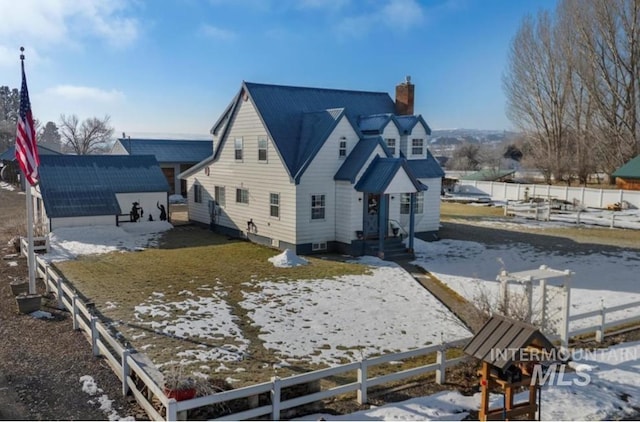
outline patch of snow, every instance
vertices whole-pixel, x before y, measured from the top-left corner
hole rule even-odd
[[[87,375],[85,375],[79,378],[81,379],[79,380],[82,384],[82,391],[92,396],[98,393],[102,393],[103,391],[100,387],[99,389],[92,376]]]
[[[18,266],[18,262],[16,261],[8,261],[7,263],[9,267],[16,267]]]
[[[43,259],[53,262],[73,259],[81,255],[109,253],[115,251],[131,251],[140,250],[151,245],[156,245],[161,234],[174,227],[169,223],[162,221],[146,222],[124,224],[120,226],[113,226],[107,225],[87,227],[68,227],[55,229],[50,235],[50,252],[43,255]]]
[[[298,282],[263,281],[253,284],[259,291],[243,292],[244,300],[239,304],[246,310],[254,325],[260,328],[259,336],[266,348],[273,350],[282,358],[298,359],[315,363],[336,364],[390,351],[403,351],[428,345],[467,337],[471,334],[455,322],[452,314],[408,273],[399,265],[373,257],[364,257],[357,261],[371,266],[372,275],[343,276],[336,279],[307,280]]]
[[[280,254],[267,259],[276,267],[284,268],[288,268],[297,266],[302,265],[307,265],[308,261],[305,259],[297,256],[294,252],[289,249],[285,249],[285,251]]]
[[[109,310],[116,309],[118,306],[117,302],[114,302],[109,301],[105,302],[105,310]]]
[[[12,185],[5,182],[0,182],[0,189],[3,189],[9,191],[13,191],[16,189]]]
[[[53,317],[54,316],[50,313],[45,311],[37,310],[39,311],[35,311],[29,314],[32,317],[39,319],[52,319]]]
[[[182,204],[186,203],[186,200],[182,195],[178,194],[174,194],[169,196],[169,203],[172,204]]]

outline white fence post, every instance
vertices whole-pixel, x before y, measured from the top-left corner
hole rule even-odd
[[[78,316],[78,308],[77,303],[78,297],[79,296],[75,295],[72,298],[72,320],[73,330],[77,330],[79,329]]]
[[[99,333],[97,329],[97,322],[98,318],[94,316],[92,316],[90,321],[91,335],[92,352],[94,356],[99,356],[99,351],[97,342],[98,342]]]
[[[367,365],[366,360],[360,360],[360,366],[357,371],[358,383],[361,385],[357,392],[357,400],[358,404],[363,404],[367,403],[368,398],[367,397],[367,380],[368,376]]]
[[[506,278],[507,276],[507,272],[503,270],[501,273],[502,278],[500,281],[500,290],[501,294],[500,296],[500,300],[502,307],[501,313],[508,314],[509,300],[509,290],[508,283]]]
[[[62,297],[64,293],[62,289],[62,280],[60,276],[58,274],[57,281],[57,307],[62,310],[65,309],[64,304],[62,300]]]
[[[612,211],[611,214],[611,219],[610,228],[614,228],[615,226],[615,211]]]
[[[600,317],[600,321],[598,330],[596,330],[595,338],[596,342],[601,343],[603,342],[605,330],[605,316],[606,312],[603,299],[601,299]]]
[[[128,394],[129,390],[128,382],[127,381],[130,375],[130,369],[129,364],[127,360],[130,354],[130,350],[126,348],[123,352],[121,360],[122,372],[122,392],[124,397]]]
[[[439,348],[436,353],[436,362],[438,366],[435,372],[435,380],[437,384],[444,384],[445,380],[445,376],[446,368],[445,364],[446,362],[446,358],[444,345],[441,344]]]
[[[532,282],[531,278],[525,282],[525,289],[527,301],[527,314],[526,318],[527,322],[531,323],[532,321],[533,309],[533,289]]]
[[[177,407],[177,401],[173,398],[172,398],[168,400],[168,403],[166,411],[166,415],[167,421],[176,421],[178,420]]]
[[[576,221],[576,225],[580,225],[580,221],[581,209],[578,209],[577,214]]]
[[[272,409],[271,420],[275,421],[280,420],[280,413],[281,391],[281,381],[279,377],[271,377],[272,386],[271,393]]]
[[[598,208],[604,208],[603,199],[603,189],[600,189],[599,196],[599,204]]]
[[[583,186],[581,189],[580,205],[584,207],[585,189]]]
[[[50,284],[51,280],[50,273],[49,274],[50,269],[48,265],[46,265],[45,268],[45,276],[44,280],[45,284],[45,291],[46,295],[49,295],[51,292]]]

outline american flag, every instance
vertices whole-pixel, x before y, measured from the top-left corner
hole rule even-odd
[[[22,62],[22,81],[20,97],[20,105],[19,116],[17,124],[16,147],[16,158],[22,171],[30,185],[35,185],[38,180],[38,167],[40,163],[36,139],[36,135],[29,98],[26,78],[24,70],[24,62]]]

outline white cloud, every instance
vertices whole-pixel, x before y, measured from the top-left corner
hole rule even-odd
[[[138,23],[136,19],[127,15],[130,3],[120,0],[94,0],[88,1],[66,0],[22,0],[13,2],[5,1],[0,1],[0,37],[7,44],[26,42],[49,46],[63,44],[75,45],[82,42],[87,38],[98,38],[113,46],[122,46],[133,42],[138,36]]]
[[[200,33],[207,37],[212,38],[218,40],[230,40],[236,37],[236,33],[232,31],[221,28],[211,25],[206,24],[201,26]]]
[[[48,96],[53,96],[62,100],[81,101],[88,101],[104,103],[113,103],[124,99],[125,95],[120,91],[112,89],[108,91],[99,88],[68,85],[59,85],[52,88],[47,89],[44,94]]]
[[[376,5],[377,9],[354,16],[345,17],[338,23],[336,28],[339,34],[344,36],[359,37],[364,36],[376,26],[385,26],[397,31],[406,31],[413,27],[422,23],[425,19],[425,13],[422,6],[415,0],[387,0],[384,2],[378,2],[370,3]],[[319,0],[309,0],[312,1],[321,1]]]

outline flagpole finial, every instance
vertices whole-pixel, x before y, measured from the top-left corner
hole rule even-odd
[[[20,57],[21,61],[24,61],[24,57],[25,59],[23,52],[24,54],[24,47],[21,46],[20,49],[21,52]]]

